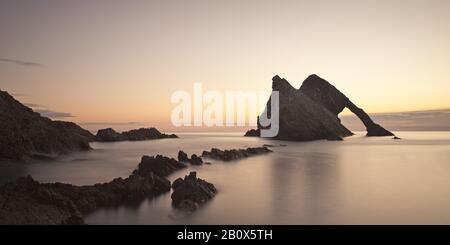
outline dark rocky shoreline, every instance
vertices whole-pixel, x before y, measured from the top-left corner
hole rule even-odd
[[[89,142],[94,141],[94,135],[72,122],[58,121],[43,117],[38,113],[16,100],[6,92],[0,90],[0,159],[21,160],[36,157],[53,158],[59,155],[77,151],[83,151],[90,150]]]
[[[162,133],[155,128],[145,128],[135,129],[119,133],[110,128],[98,130],[96,137],[87,130],[72,122],[54,120],[44,117],[18,101],[5,91],[0,91],[0,160],[4,159],[18,161],[25,161],[31,158],[42,159],[50,159],[58,157],[60,155],[78,151],[86,151],[91,149],[89,143],[93,141],[107,142],[124,141],[135,141],[170,138],[179,138],[174,134],[166,134]]]
[[[32,176],[20,177],[15,181],[4,185],[0,187],[0,224],[84,224],[82,216],[99,208],[106,207],[117,206],[141,201],[170,191],[171,185],[170,181],[164,177],[180,168],[171,166],[177,160],[159,156],[150,161],[144,155],[143,160],[139,165],[137,169],[127,178],[118,178],[106,183],[84,186],[77,186],[69,184],[57,183],[40,183],[32,179]]]
[[[196,172],[192,172],[183,179],[179,178],[172,183],[165,177],[188,166],[182,162],[162,155],[156,156],[143,156],[136,169],[126,178],[117,178],[109,182],[83,186],[78,186],[62,183],[40,183],[29,176],[19,178],[0,187],[0,224],[84,224],[83,216],[100,208],[117,206],[137,203],[147,198],[151,198],[169,192],[173,187],[172,206],[177,209],[191,212],[197,209],[215,196],[217,190],[214,185],[196,176]],[[203,153],[211,158],[225,161],[236,160],[250,156],[272,152],[266,147],[255,147],[245,149],[221,150],[213,148],[209,154]],[[190,160],[186,154],[180,150],[179,156],[193,165],[199,165],[198,161],[204,163],[201,157],[193,154]]]

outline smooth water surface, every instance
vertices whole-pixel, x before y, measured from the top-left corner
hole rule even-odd
[[[397,132],[403,140],[394,140],[390,137],[369,138],[360,133],[341,141],[288,142],[272,141],[229,133],[215,133],[179,134],[180,139],[167,139],[136,142],[92,143],[93,151],[71,154],[55,161],[20,164],[2,163],[0,177],[3,182],[16,176],[29,174],[41,182],[63,182],[81,185],[109,181],[117,177],[127,177],[137,166],[142,155],[161,154],[175,158],[180,148],[189,154],[198,154],[213,147],[224,149],[241,148],[266,144],[288,144],[284,147],[273,147],[273,153],[232,162],[211,161],[213,165],[206,165],[184,169],[169,176],[170,181],[185,175],[192,170],[197,171],[197,176],[214,184],[219,192],[213,200],[192,214],[181,213],[172,209],[170,193],[143,202],[137,205],[99,210],[85,217],[88,224],[450,224],[450,132]]]

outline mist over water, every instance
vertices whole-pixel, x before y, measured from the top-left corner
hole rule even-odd
[[[137,166],[142,156],[160,154],[176,158],[179,149],[190,154],[198,154],[213,147],[224,149],[241,148],[266,144],[287,144],[287,147],[274,147],[271,154],[257,156],[233,162],[210,161],[213,165],[191,166],[168,177],[172,181],[187,174],[192,170],[197,171],[199,177],[213,183],[219,191],[216,197],[193,214],[176,212],[171,206],[170,193],[137,204],[99,210],[85,217],[88,224],[450,224],[450,132],[397,132],[403,140],[394,140],[390,137],[368,138],[362,132],[341,142],[329,141],[299,142],[271,141],[259,138],[243,137],[241,133],[201,133],[179,134],[180,138],[136,142],[92,143],[93,151],[71,154],[55,161],[18,164],[0,163],[0,177],[2,182],[27,174],[42,182],[61,182],[83,185],[109,181],[117,177],[127,177]]]

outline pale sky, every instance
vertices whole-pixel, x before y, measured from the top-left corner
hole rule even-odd
[[[167,1],[73,1],[1,0],[0,5],[0,89],[8,91],[23,103],[33,103],[37,109],[63,113],[64,119],[86,124],[143,122],[152,125],[164,125],[170,121],[170,112],[176,106],[170,103],[170,95],[177,90],[192,91],[193,82],[202,82],[204,90],[271,90],[271,77],[277,74],[291,82],[297,89],[308,74],[316,74],[328,80],[369,113],[378,113],[442,109],[450,108],[450,1],[401,0],[379,1],[229,1]]]

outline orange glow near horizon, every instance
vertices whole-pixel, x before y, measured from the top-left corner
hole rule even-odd
[[[116,123],[139,122],[150,125],[170,125],[170,114],[175,105],[170,103],[170,95],[177,90],[191,91],[195,82],[201,82],[205,90],[271,91],[271,77],[277,74],[286,79],[297,89],[307,76],[314,73],[329,81],[368,113],[428,110],[450,107],[450,58],[450,27],[450,1],[428,1],[414,0],[407,4],[401,1],[253,1],[113,1],[106,3],[102,1],[81,2],[77,1],[30,1],[27,7],[13,1],[0,3],[0,89],[10,92],[21,102],[37,104],[50,110],[71,113],[73,117],[63,119],[83,123]],[[42,65],[26,65],[9,59],[35,62]]]

